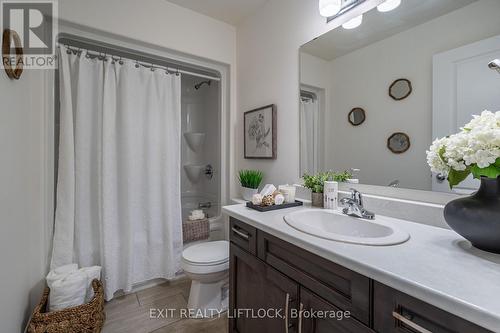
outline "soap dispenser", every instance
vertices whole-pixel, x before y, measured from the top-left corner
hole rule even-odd
[[[334,181],[325,181],[324,184],[324,207],[325,209],[336,210],[338,207],[338,189],[339,185],[338,182]]]

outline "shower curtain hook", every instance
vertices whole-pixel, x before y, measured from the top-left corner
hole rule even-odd
[[[140,64],[139,66],[139,63],[137,59],[135,62],[135,67],[138,68],[139,68]]]
[[[121,55],[119,59],[119,64],[122,65],[123,65],[124,62],[123,61]]]
[[[155,70],[155,68],[152,62],[151,65],[150,69],[153,73]]]
[[[178,76],[180,75],[179,70],[180,69],[176,68],[176,72],[175,75]]]

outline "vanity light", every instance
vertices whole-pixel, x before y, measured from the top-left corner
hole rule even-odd
[[[345,29],[353,29],[359,27],[361,24],[363,19],[363,15],[360,15],[348,21],[341,26]]]
[[[342,6],[342,0],[319,0],[319,9],[320,15],[326,17],[330,17],[336,15],[341,10]]]
[[[401,0],[387,0],[376,7],[379,12],[388,12],[393,10],[397,8],[401,4]]]

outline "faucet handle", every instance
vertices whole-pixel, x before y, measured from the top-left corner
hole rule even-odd
[[[355,201],[356,203],[362,207],[363,207],[363,201],[362,194],[357,190],[353,188],[351,188],[351,199]]]

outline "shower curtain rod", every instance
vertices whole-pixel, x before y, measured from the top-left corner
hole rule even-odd
[[[99,57],[108,56],[113,58],[115,61],[124,60],[129,60],[147,68],[165,70],[172,74],[179,73],[217,81],[221,78],[205,74],[198,73],[176,67],[169,66],[168,62],[162,59],[159,59],[141,52],[133,50],[125,49],[109,44],[102,43],[102,45],[98,42],[85,39],[80,40],[64,37],[58,39],[58,45],[63,45],[73,52],[77,52],[84,51],[92,56]]]

